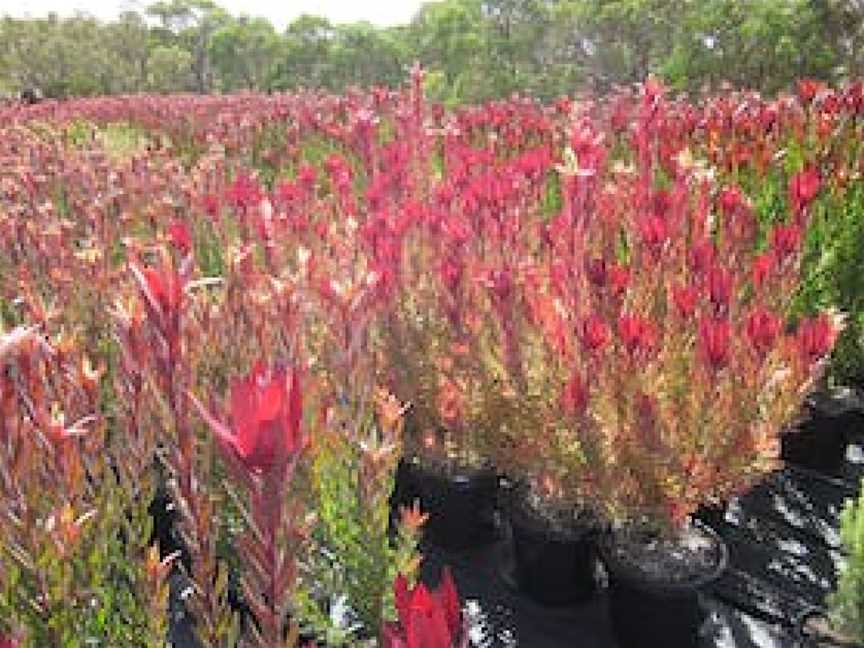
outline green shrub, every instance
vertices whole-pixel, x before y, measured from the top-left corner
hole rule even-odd
[[[862,480],[862,488],[857,500],[851,499],[847,501],[841,516],[841,538],[846,558],[845,562],[840,568],[837,590],[833,593],[829,599],[833,622],[840,631],[859,642],[864,642],[864,480]]]
[[[376,414],[344,404],[336,407],[331,422],[317,431],[311,477],[317,503],[318,522],[312,555],[306,566],[306,574],[297,596],[301,619],[306,628],[331,646],[356,645],[358,641],[376,637],[383,622],[395,619],[392,583],[399,572],[413,580],[418,566],[419,519],[404,515],[393,540],[390,534],[390,499],[401,449],[402,423],[401,412],[396,416],[395,399],[378,393]]]

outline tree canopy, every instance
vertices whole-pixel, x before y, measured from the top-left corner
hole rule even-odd
[[[725,83],[775,93],[803,76],[831,81],[861,75],[864,70],[864,0],[440,0],[424,4],[409,25],[382,28],[368,23],[333,24],[321,16],[301,15],[280,34],[267,19],[245,15],[233,16],[211,0],[159,0],[141,13],[129,10],[108,23],[80,13],[64,19],[53,14],[35,19],[0,19],[0,91],[15,92],[33,86],[49,97],[134,92],[227,92],[240,90],[341,89],[351,85],[397,85],[405,79],[408,68],[417,60],[427,69],[430,89],[437,99],[452,103],[474,101],[520,93],[548,98],[586,88],[601,90],[658,74],[677,90],[695,92]]]

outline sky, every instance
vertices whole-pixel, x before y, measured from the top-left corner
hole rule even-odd
[[[233,15],[244,14],[267,17],[278,29],[282,29],[294,18],[304,13],[322,15],[334,22],[347,22],[366,20],[380,26],[403,24],[409,22],[424,0],[228,0],[215,1]],[[103,19],[111,19],[126,8],[141,10],[153,2],[149,0],[0,0],[0,15],[40,17],[53,10],[60,15],[68,15],[79,9]]]

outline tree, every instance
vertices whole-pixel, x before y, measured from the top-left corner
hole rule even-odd
[[[356,84],[361,86],[384,85],[394,86],[404,82],[407,64],[398,42],[393,33],[376,28],[367,21],[336,26],[331,50],[332,74],[329,85],[333,87],[343,87]]]
[[[0,47],[0,64],[14,89],[37,88],[47,97],[65,97],[69,95],[93,94],[110,91],[112,73],[109,55],[101,39],[101,24],[90,16],[79,14],[64,20],[52,13],[47,18],[32,20],[18,20],[6,17],[2,24],[2,43]]]
[[[147,8],[148,15],[158,19],[160,23],[158,34],[161,45],[179,46],[187,50],[191,56],[191,69],[195,82],[195,89],[202,93],[209,92],[212,87],[212,75],[210,59],[210,41],[213,33],[218,27],[229,19],[229,15],[211,0],[162,0]]]
[[[411,34],[420,61],[429,71],[441,70],[448,86],[454,86],[466,69],[478,63],[485,53],[483,34],[483,16],[480,0],[445,0],[441,2],[425,4],[418,13],[411,25]]]
[[[266,19],[230,15],[211,0],[157,0],[143,15],[128,11],[112,22],[101,22],[87,15],[0,20],[0,88],[13,92],[37,86],[49,97],[159,89],[163,91],[322,88],[339,92],[349,85],[403,84],[409,66],[418,59],[426,70],[432,97],[449,103],[474,102],[519,92],[544,99],[590,87],[602,93],[616,84],[642,81],[650,74],[660,75],[676,89],[692,92],[726,82],[771,93],[789,87],[795,78],[811,77],[829,80],[864,76],[864,0],[438,0],[424,4],[409,25],[381,29],[366,22],[336,25],[319,16],[301,15],[280,35]]]
[[[770,93],[790,86],[794,80],[803,77],[831,78],[838,61],[834,40],[826,33],[822,22],[826,17],[815,10],[814,4],[808,0],[753,0],[743,3],[732,0],[711,0],[700,4],[700,10],[685,13],[685,25],[676,36],[673,49],[663,62],[661,69],[669,80],[681,89],[693,89],[705,83],[715,86],[722,82],[730,82],[736,86],[760,89]]]
[[[160,92],[174,92],[188,89],[192,78],[192,71],[193,59],[189,51],[177,45],[158,45],[151,51],[147,63],[147,82],[150,89]]]
[[[282,44],[277,33],[270,22],[262,18],[252,18],[242,16],[238,18],[229,18],[213,34],[210,44],[210,58],[219,78],[219,87],[224,90],[231,90],[243,88],[251,90],[260,90],[265,88],[275,69]]]
[[[330,54],[334,37],[334,28],[326,18],[303,14],[288,25],[285,32],[282,47],[282,53],[273,75],[273,84],[280,89],[293,89],[301,87],[314,88],[323,87],[331,76]]]
[[[142,15],[130,10],[121,14],[117,21],[105,24],[103,38],[107,49],[110,53],[112,66],[115,73],[109,92],[134,92],[144,88],[147,81],[147,63],[150,53],[150,31]]]

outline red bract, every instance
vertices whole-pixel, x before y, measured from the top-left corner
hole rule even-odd
[[[596,132],[589,120],[585,119],[574,127],[570,139],[571,147],[577,159],[580,173],[588,175],[593,175],[597,173],[605,162],[607,151],[603,141],[603,135]]]
[[[463,631],[459,597],[449,569],[445,568],[438,588],[431,593],[421,582],[410,589],[404,576],[400,574],[394,583],[395,604],[399,620],[395,623],[386,623],[382,629],[382,648],[450,648],[467,646],[467,634]]]
[[[455,293],[461,280],[464,270],[463,264],[454,258],[446,258],[439,267],[439,272],[444,285],[451,293]]]
[[[299,168],[297,175],[297,184],[303,188],[306,192],[310,192],[314,188],[317,174],[315,167],[305,164]]]
[[[606,284],[607,278],[607,266],[605,260],[601,257],[586,260],[586,273],[590,282],[597,287],[602,287]]]
[[[760,355],[764,355],[771,351],[776,341],[781,330],[782,324],[781,318],[765,308],[757,307],[748,316],[746,326],[746,331],[749,339],[755,351]]]
[[[491,271],[487,274],[485,282],[487,287],[491,292],[494,297],[499,303],[507,301],[513,292],[514,286],[512,274],[508,269],[496,270]]]
[[[728,365],[731,339],[731,327],[728,320],[706,317],[699,322],[699,351],[705,365],[710,369],[716,371]]]
[[[777,259],[775,255],[770,251],[757,256],[754,260],[752,268],[752,276],[753,282],[756,288],[762,287],[770,276],[775,268]]]
[[[673,208],[673,199],[669,192],[664,190],[660,190],[655,192],[651,198],[651,203],[652,209],[655,215],[662,218]]]
[[[691,286],[686,286],[676,285],[672,287],[672,298],[678,313],[684,318],[688,318],[694,314],[698,297],[698,293],[695,287]]]
[[[174,220],[169,227],[168,232],[171,245],[184,255],[188,254],[192,246],[192,237],[188,226],[185,222],[178,220]]]
[[[736,186],[729,186],[731,187],[726,187],[720,192],[719,199],[720,206],[727,215],[733,214],[736,210],[745,204],[745,198],[740,188]]]
[[[179,277],[172,271],[162,271],[146,266],[141,272],[144,279],[142,288],[145,288],[145,297],[149,306],[159,313],[168,314],[180,309],[183,296],[182,283]]]
[[[608,282],[614,294],[619,296],[625,293],[630,282],[630,272],[629,267],[617,265],[611,265],[608,269]]]
[[[225,450],[234,453],[249,472],[278,470],[285,467],[289,461],[305,445],[301,429],[302,411],[302,396],[299,374],[296,368],[290,375],[290,386],[288,372],[283,366],[267,370],[260,361],[248,376],[233,383],[230,396],[231,422],[230,428],[216,419],[193,397],[193,402]]]
[[[820,90],[824,88],[824,83],[813,79],[802,79],[797,82],[798,94],[803,103],[810,103],[816,96]]]
[[[706,238],[694,243],[690,251],[690,265],[694,272],[698,274],[703,274],[713,267],[716,256],[716,247],[713,241]]]
[[[668,230],[666,222],[662,217],[652,215],[641,217],[639,224],[639,229],[643,244],[656,252],[661,248],[668,238]]]
[[[618,334],[621,341],[624,346],[631,355],[641,352],[647,352],[654,348],[657,336],[656,328],[652,322],[634,314],[622,314],[618,320]]]
[[[571,416],[584,412],[588,401],[588,390],[582,378],[578,373],[574,373],[571,379],[563,388],[561,396],[561,406],[566,413]]]
[[[161,359],[173,364],[179,360],[181,351],[180,335],[181,315],[184,305],[184,291],[191,269],[192,258],[190,254],[184,260],[180,272],[169,266],[161,270],[150,267],[140,268],[132,263],[130,269],[143,296],[148,317],[167,347],[167,356]]]
[[[11,637],[0,637],[0,648],[19,648],[20,644],[17,640]]]
[[[787,225],[779,224],[775,226],[771,233],[771,238],[772,248],[780,262],[794,255],[800,247],[802,235],[801,228],[795,223]]]
[[[814,167],[809,167],[794,175],[790,181],[789,188],[789,202],[794,214],[801,215],[815,198],[818,194],[821,186],[821,180],[818,172]]]
[[[238,209],[247,209],[251,207],[256,206],[261,202],[263,195],[263,189],[256,179],[245,173],[240,173],[226,192],[225,197],[229,204]]]
[[[211,219],[218,220],[220,215],[221,207],[220,201],[218,197],[212,194],[207,194],[202,199],[202,205],[205,212]]]
[[[708,294],[711,301],[718,309],[723,308],[728,306],[732,294],[733,286],[733,277],[730,271],[720,266],[713,266],[708,274]]]
[[[595,314],[588,317],[583,323],[581,336],[583,345],[588,351],[595,352],[600,350],[608,344],[610,337],[610,332],[608,324],[601,316]]]
[[[688,318],[696,311],[696,302],[699,298],[699,294],[694,286],[686,286],[676,285],[672,287],[672,300],[678,313],[681,317]]]
[[[808,364],[819,361],[829,353],[833,347],[837,332],[830,319],[825,313],[816,317],[801,321],[797,331],[796,340],[800,357]]]

